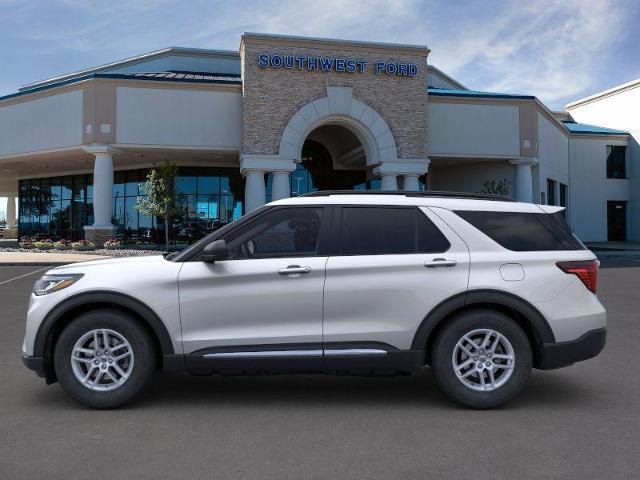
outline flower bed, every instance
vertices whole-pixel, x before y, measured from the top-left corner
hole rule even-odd
[[[72,242],[71,245],[72,249],[78,251],[91,251],[96,250],[96,248],[95,244],[89,241],[85,240],[78,240],[80,241]]]
[[[122,241],[117,239],[108,239],[104,244],[104,248],[108,250],[113,250],[120,249],[124,247],[124,245]]]
[[[72,242],[69,240],[59,240],[53,244],[54,249],[58,251],[69,250],[73,249],[72,248]]]
[[[38,240],[34,242],[33,243],[33,247],[37,249],[44,250],[50,250],[54,248],[54,244],[52,240],[48,239],[44,239],[46,240]]]

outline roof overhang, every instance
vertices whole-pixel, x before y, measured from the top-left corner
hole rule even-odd
[[[21,86],[18,90],[20,92],[37,88],[53,83],[57,83],[92,74],[102,72],[116,68],[121,68],[173,55],[190,56],[199,56],[234,59],[239,60],[239,53],[234,51],[202,49],[179,47],[169,47],[163,49],[112,62],[98,66],[35,82]]]
[[[640,86],[640,78],[621,85],[619,85],[610,89],[602,91],[592,95],[575,101],[567,104],[564,109],[570,110],[589,103],[603,99],[607,97],[615,95]]]

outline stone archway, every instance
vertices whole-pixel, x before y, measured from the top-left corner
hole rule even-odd
[[[397,150],[395,140],[389,126],[379,113],[363,102],[353,98],[352,88],[346,87],[327,86],[327,96],[307,103],[293,115],[284,129],[280,141],[278,156],[283,159],[299,162],[305,140],[312,131],[324,125],[338,125],[349,129],[358,139],[362,145],[365,152],[367,166],[378,165],[385,162],[392,162],[397,160]]]

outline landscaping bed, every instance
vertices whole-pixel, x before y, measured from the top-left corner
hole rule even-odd
[[[65,254],[75,255],[79,254],[96,255],[115,257],[139,256],[152,255],[159,255],[165,252],[161,250],[127,249],[111,249],[97,248],[93,250],[77,250],[72,248],[66,249],[57,249],[49,248],[41,249],[33,247],[34,248],[0,248],[0,252],[23,252],[60,254],[64,255]]]

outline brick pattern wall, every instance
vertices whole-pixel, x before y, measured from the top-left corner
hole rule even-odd
[[[426,121],[427,95],[426,86],[427,62],[424,56],[409,55],[401,49],[391,52],[372,51],[355,46],[342,49],[286,45],[275,45],[252,38],[243,42],[241,50],[243,78],[242,153],[253,154],[277,154],[282,133],[292,115],[307,103],[326,96],[326,86],[345,86],[353,88],[353,96],[367,104],[381,115],[389,126],[396,142],[399,158],[426,158]],[[261,68],[258,64],[258,55],[263,54],[334,57],[368,61],[366,71],[362,73],[348,73],[278,68]],[[415,77],[390,76],[384,73],[375,75],[375,65],[377,61],[415,64],[419,67]]]

